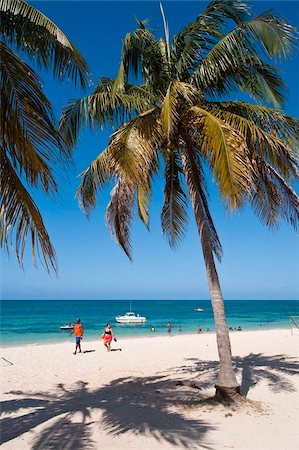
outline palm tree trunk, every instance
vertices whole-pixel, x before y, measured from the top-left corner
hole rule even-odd
[[[206,215],[202,199],[202,189],[200,179],[196,170],[196,165],[193,158],[192,151],[183,146],[180,147],[182,158],[183,172],[185,177],[196,221],[201,243],[206,269],[211,300],[215,323],[220,366],[216,388],[216,397],[220,399],[230,399],[239,394],[240,388],[235,375],[232,363],[231,347],[224,307],[224,303],[214,258],[210,235],[206,219]]]

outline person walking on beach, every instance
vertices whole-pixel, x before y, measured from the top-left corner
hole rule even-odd
[[[76,343],[75,352],[72,354],[76,355],[78,349],[79,354],[80,353],[82,353],[81,346],[81,341],[83,338],[83,327],[80,319],[77,319],[76,323],[70,335],[75,334]]]
[[[111,349],[111,344],[113,337],[113,331],[111,326],[108,322],[104,330],[103,339],[104,344],[107,349],[107,351],[110,351]]]
[[[172,327],[172,323],[169,321],[167,325],[168,336],[172,335],[171,334]]]

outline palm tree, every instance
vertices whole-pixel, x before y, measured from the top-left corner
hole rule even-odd
[[[31,237],[32,256],[35,264],[37,254],[48,271],[57,271],[55,253],[39,210],[27,188],[41,188],[47,195],[55,195],[58,189],[53,172],[54,167],[70,160],[70,153],[56,128],[51,104],[42,91],[41,81],[36,72],[17,55],[18,51],[28,56],[41,68],[48,70],[52,68],[54,77],[78,81],[84,89],[88,81],[88,71],[87,64],[73,45],[58,27],[34,7],[22,0],[0,0],[1,39],[0,44],[1,61],[0,66],[1,73],[0,86],[1,95],[0,148],[1,180],[0,185],[0,244],[7,252],[12,244],[18,260],[22,266],[27,236]]]
[[[123,42],[120,67],[116,79],[101,78],[94,92],[86,98],[72,101],[65,107],[60,125],[68,147],[73,148],[76,144],[80,130],[89,124],[93,127],[113,126],[116,130],[110,139],[108,145],[83,173],[78,192],[79,202],[88,216],[96,204],[98,191],[109,182],[115,183],[107,210],[106,219],[112,235],[131,259],[130,227],[136,202],[140,218],[148,228],[149,206],[152,181],[162,165],[165,177],[164,202],[161,217],[163,231],[171,246],[176,246],[184,233],[187,220],[187,187],[201,241],[215,321],[220,364],[216,394],[218,398],[234,397],[240,391],[233,368],[230,343],[224,309],[224,304],[214,258],[221,259],[222,249],[208,206],[206,183],[206,165],[210,168],[225,206],[233,211],[249,203],[266,226],[274,227],[284,218],[297,228],[299,215],[299,201],[290,184],[298,175],[298,160],[296,154],[298,143],[298,121],[284,114],[278,107],[282,103],[284,86],[276,67],[265,62],[264,57],[286,57],[294,48],[295,30],[269,11],[257,17],[250,16],[250,9],[244,2],[213,0],[194,22],[188,25],[170,41],[168,27],[162,10],[166,38],[156,38],[144,21],[138,21],[138,27],[134,32],[127,34]],[[257,103],[218,100],[237,91],[246,92]],[[232,19],[236,24],[227,34],[226,19]],[[133,85],[134,78],[142,82]]]

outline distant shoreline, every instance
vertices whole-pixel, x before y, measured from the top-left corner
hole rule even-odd
[[[30,343],[13,343],[8,345],[0,343],[0,349],[4,349],[15,348],[13,349],[28,347],[52,346],[63,345],[68,345],[73,343],[74,338],[72,335],[68,340],[62,341],[46,341]],[[166,332],[164,334],[160,333],[152,333],[150,332],[147,334],[137,336],[131,335],[127,335],[117,339],[118,342],[130,341],[134,340],[138,341],[143,339],[150,340],[161,338],[169,339]],[[255,333],[264,332],[285,331],[289,331],[291,335],[291,328],[285,327],[265,328],[259,327],[261,328],[250,329],[246,328],[241,331],[233,330],[229,330],[230,335],[233,334],[238,334]],[[215,330],[208,331],[210,332],[205,331],[201,334],[195,333],[173,332],[171,337],[181,338],[185,337],[214,335],[216,334]],[[97,344],[102,342],[99,336],[99,339],[89,338],[83,339],[83,343],[93,344]]]

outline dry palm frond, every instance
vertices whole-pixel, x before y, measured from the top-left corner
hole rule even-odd
[[[206,188],[203,170],[198,153],[192,145],[190,140],[181,136],[180,139],[180,149],[184,174],[188,188],[190,198],[199,232],[203,239],[208,241],[211,249],[220,262],[222,254],[222,247],[212,218],[209,210],[206,192]]]
[[[114,175],[113,170],[110,163],[109,148],[107,148],[101,153],[81,175],[82,179],[77,191],[77,195],[80,205],[84,211],[87,216],[89,217],[91,211],[96,205],[97,193],[99,189],[103,188],[104,184],[112,180]]]
[[[172,139],[174,135],[177,131],[177,127],[179,120],[178,99],[176,95],[175,87],[174,87],[173,83],[170,83],[166,94],[164,98],[162,107],[161,112],[161,122],[168,141]]]
[[[147,226],[148,220],[146,219],[147,201],[149,197],[150,185],[150,178],[155,174],[158,167],[157,153],[156,148],[161,138],[161,134],[158,119],[160,114],[160,110],[150,110],[122,126],[112,136],[107,147],[92,163],[81,175],[82,179],[77,193],[80,205],[88,216],[96,201],[97,191],[102,188],[105,183],[111,181],[114,177],[123,175],[126,179],[130,179],[138,190],[139,205],[140,209],[139,213]]]
[[[299,144],[299,120],[293,117],[286,115],[283,111],[258,105],[242,102],[235,101],[231,102],[220,102],[221,109],[238,115],[248,120],[270,134],[282,140],[286,145],[297,148]]]
[[[15,253],[20,265],[22,266],[28,233],[31,239],[32,258],[35,265],[37,255],[48,272],[57,272],[57,264],[54,250],[40,213],[33,200],[17,175],[3,148],[0,146],[0,164],[1,172],[0,195],[0,245],[8,252],[11,244],[14,247]]]
[[[180,158],[177,151],[169,151],[164,155],[165,163],[165,171],[164,176],[165,180],[164,195],[164,202],[161,215],[162,230],[168,241],[171,247],[176,247],[180,240],[184,235],[185,228],[188,221],[187,206],[187,198],[183,186],[181,177],[182,175],[182,170]]]
[[[88,67],[82,56],[63,32],[49,19],[34,7],[23,0],[0,0],[0,18],[2,39],[6,43],[15,45],[17,49],[36,59],[38,64],[48,70],[52,67],[54,76],[61,78],[71,78],[75,83],[78,78],[81,86],[85,88],[89,80]]]
[[[184,123],[187,130],[187,123],[192,129],[199,149],[208,160],[214,175],[214,179],[217,180],[220,193],[224,200],[231,208],[236,209],[242,205],[249,191],[249,187],[251,179],[251,167],[248,155],[248,151],[245,139],[243,135],[208,111],[198,106],[189,109],[185,116]]]
[[[284,179],[271,165],[267,163],[261,158],[257,156],[255,163],[255,171],[256,175],[253,180],[253,188],[254,192],[251,199],[252,206],[255,212],[262,222],[271,228],[277,228],[281,221],[281,220],[285,220],[291,224],[296,231],[298,231],[299,225],[299,198],[291,186],[286,183]]]
[[[298,159],[295,145],[293,149],[273,133],[266,131],[260,126],[256,125],[253,121],[225,109],[225,105],[223,109],[221,103],[209,103],[205,104],[205,108],[235,129],[239,131],[246,139],[248,149],[250,150],[250,157],[253,158],[257,155],[274,165],[284,178],[289,179],[294,178],[298,178]]]
[[[138,214],[140,219],[144,224],[149,231],[149,206],[151,198],[152,188],[152,179],[156,172],[158,167],[154,166],[156,167],[150,168],[149,172],[144,172],[144,173],[139,180],[137,184],[137,198]]]
[[[170,83],[165,96],[163,100],[161,112],[161,119],[162,127],[166,136],[168,141],[172,141],[177,133],[177,127],[180,119],[180,115],[185,108],[190,106],[195,103],[197,103],[202,100],[202,96],[198,90],[193,86],[187,83],[180,82],[176,80]]]
[[[157,149],[161,140],[161,129],[159,121],[160,109],[151,109],[131,120],[118,129],[112,136],[109,143],[109,153],[111,156],[111,163],[115,172],[119,174],[123,173],[130,179],[135,182],[142,178],[150,172],[155,173],[158,165],[157,154]]]
[[[122,248],[128,257],[132,259],[131,251],[130,232],[130,228],[133,215],[134,200],[135,190],[131,181],[128,181],[122,174],[119,178],[115,186],[111,192],[111,199],[106,212],[106,222],[111,233],[114,238]]]

